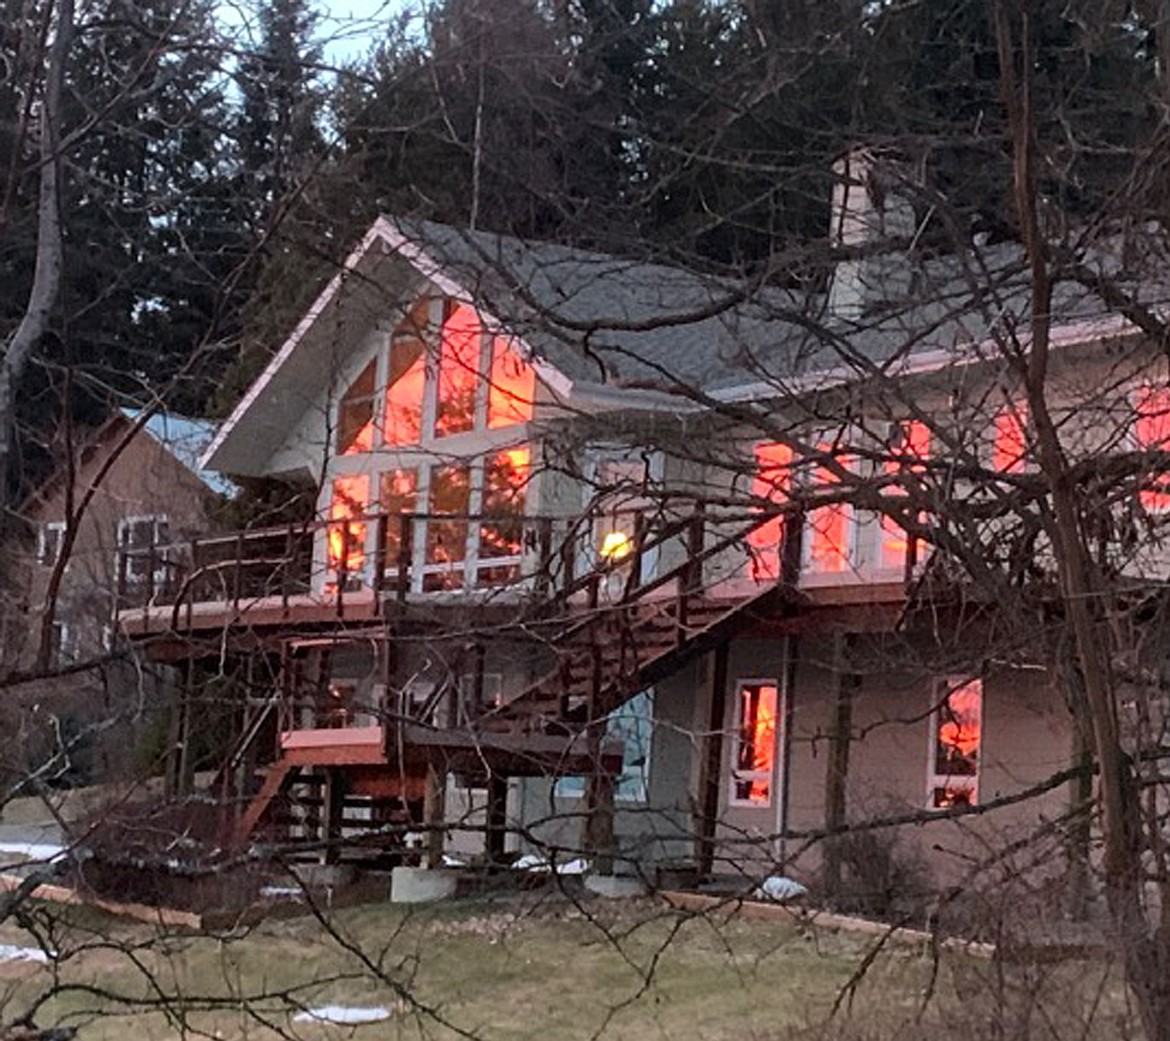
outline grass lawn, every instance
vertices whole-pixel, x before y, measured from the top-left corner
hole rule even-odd
[[[521,900],[467,900],[413,912],[385,904],[263,924],[247,932],[219,937],[172,934],[87,912],[40,905],[29,923],[59,955],[51,965],[0,964],[0,1022],[8,1022],[34,997],[57,985],[61,991],[37,1014],[38,1025],[75,1024],[82,1039],[243,1038],[420,1037],[442,1039],[472,1036],[496,1041],[689,1039],[749,1041],[827,1036],[854,1040],[1004,1037],[1101,1039],[1134,1036],[1114,974],[1101,964],[1008,967],[952,954],[937,964],[923,952],[891,947],[878,953],[860,985],[830,1020],[830,1012],[873,945],[871,939],[713,913],[699,917],[681,916],[652,901],[574,903],[530,893]],[[358,1027],[295,1023],[297,1007],[326,1005],[387,1006],[391,1020]],[[0,944],[29,945],[30,933],[10,921],[0,928]]]

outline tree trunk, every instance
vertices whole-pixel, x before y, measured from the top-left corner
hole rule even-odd
[[[9,468],[14,438],[14,404],[16,388],[33,350],[49,327],[50,317],[60,295],[63,261],[60,195],[61,161],[61,115],[65,65],[73,32],[74,12],[73,0],[59,0],[56,30],[49,49],[40,119],[40,168],[38,207],[37,248],[33,283],[22,319],[7,344],[0,368],[0,492],[6,505],[8,500]],[[6,527],[6,508],[0,526]]]

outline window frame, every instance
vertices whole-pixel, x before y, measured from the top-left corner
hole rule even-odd
[[[37,533],[36,560],[39,565],[45,567],[54,567],[59,559],[67,526],[66,521],[45,521],[38,526]],[[49,543],[47,535],[52,531],[55,535],[55,547],[51,560],[47,552]]]
[[[378,487],[379,499],[368,508],[374,512],[382,512],[381,490],[387,476],[410,471],[416,474],[414,513],[428,517],[412,526],[410,550],[410,592],[427,594],[460,593],[477,590],[497,590],[510,585],[513,580],[483,581],[483,572],[514,569],[516,579],[522,577],[526,549],[524,543],[533,480],[530,442],[525,442],[494,446],[472,455],[441,458],[403,457],[404,465],[383,467],[373,471],[371,485]],[[434,472],[455,467],[467,467],[469,474],[467,514],[474,517],[482,515],[488,467],[496,457],[520,450],[525,451],[527,472],[522,483],[523,505],[515,517],[504,517],[502,524],[517,522],[521,525],[521,545],[518,553],[506,556],[488,556],[481,552],[486,525],[483,520],[444,522],[440,516],[431,517]],[[459,523],[463,526],[462,555],[459,560],[439,561],[428,559],[433,531],[431,524]],[[387,557],[382,561],[384,578],[397,578],[399,561]],[[462,575],[462,580],[455,584],[437,587],[436,582],[449,575]]]
[[[729,733],[729,746],[727,776],[727,804],[729,808],[759,810],[770,810],[776,802],[782,755],[784,720],[784,693],[779,679],[772,677],[744,677],[737,680],[731,694],[733,701],[733,725]],[[772,687],[775,696],[771,764],[767,771],[740,769],[738,765],[744,723],[742,711],[743,705],[743,690],[752,687]],[[768,787],[767,798],[762,801],[739,797],[736,786],[743,780],[753,781],[766,780]]]
[[[647,710],[642,714],[625,716],[637,722],[646,721],[648,724],[644,747],[645,753],[641,767],[631,782],[637,786],[635,790],[622,789],[623,780],[627,780],[626,758],[628,745],[624,743],[622,770],[614,785],[614,802],[631,806],[648,804],[652,780],[652,768],[654,756],[654,740],[657,727],[655,712],[657,701],[656,688],[652,685],[639,692],[606,716],[606,736],[616,736],[612,728],[623,719],[622,712],[643,698]],[[553,790],[554,797],[566,799],[584,799],[587,789],[587,777],[580,775],[566,775],[555,779]]]
[[[168,559],[165,552],[154,555],[155,566],[153,572],[145,571],[141,574],[134,574],[130,562],[145,556],[149,562],[152,551],[170,547],[169,514],[161,513],[128,515],[118,519],[116,556],[115,560],[117,581],[127,590],[138,590],[145,586],[151,586],[156,589],[166,583],[169,574]],[[143,548],[127,545],[125,534],[138,524],[151,524],[151,540]],[[165,540],[159,538],[160,528],[164,528]]]
[[[845,500],[808,509],[803,524],[801,551],[801,578],[829,581],[858,573],[863,563],[859,558],[861,550],[860,527],[860,514],[852,501]],[[814,555],[814,540],[817,534],[816,517],[823,512],[840,513],[844,542],[838,552],[842,565],[836,569],[817,565]],[[825,465],[814,458],[801,461],[801,487],[806,490],[826,486],[840,486],[843,482],[827,471]],[[852,452],[833,453],[832,444],[817,438],[817,456],[832,454],[839,467],[857,473],[858,457]],[[818,478],[821,472],[828,472],[828,479],[823,481]]]
[[[930,458],[935,433],[927,420],[907,417],[893,420],[887,424],[884,451],[889,454],[877,464],[881,477],[902,478],[907,474],[923,473]],[[877,519],[876,543],[872,568],[879,574],[905,574],[907,561],[914,538],[889,514],[881,512]],[[909,493],[895,482],[883,488],[883,495],[893,502],[903,501]],[[899,538],[903,544],[899,550],[892,547]],[[923,516],[919,512],[916,516],[920,522]],[[894,458],[896,453],[901,459]]]
[[[1134,450],[1140,453],[1158,450],[1170,451],[1170,429],[1166,433],[1160,444],[1149,441],[1142,434],[1141,426],[1144,418],[1158,420],[1170,428],[1170,385],[1146,379],[1140,382],[1128,395],[1133,414],[1131,441]],[[1170,470],[1164,476],[1158,477],[1148,473],[1143,473],[1137,492],[1138,503],[1147,514],[1158,515],[1170,513]],[[1150,395],[1159,395],[1163,397],[1160,411],[1151,415],[1143,416],[1142,406]]]
[[[927,767],[925,805],[928,810],[939,812],[961,804],[937,804],[936,791],[950,787],[962,787],[970,794],[966,805],[975,806],[979,804],[981,776],[985,749],[985,694],[983,677],[976,675],[951,675],[934,681],[931,688],[931,702],[927,738]],[[944,706],[954,694],[973,688],[978,692],[977,744],[975,752],[975,769],[972,775],[940,772],[938,757],[939,731],[943,721],[941,716]]]
[[[336,457],[349,458],[381,451],[448,452],[462,439],[481,437],[528,426],[534,417],[539,393],[539,376],[533,355],[521,338],[495,326],[473,302],[444,294],[418,296],[378,340],[378,347],[349,369],[349,377],[330,409],[334,421],[332,443]],[[469,308],[479,323],[476,381],[471,426],[441,434],[437,431],[441,410],[440,383],[442,373],[443,331],[447,321],[461,308]],[[387,438],[391,361],[396,334],[406,337],[405,323],[416,321],[425,309],[426,319],[416,331],[423,344],[423,387],[419,407],[417,440],[401,442]],[[372,363],[375,367],[372,417],[373,435],[369,450],[343,450],[338,447],[342,416],[351,389]],[[502,385],[498,389],[492,378],[510,351],[528,371],[528,378],[510,377],[509,383],[525,382],[531,385],[531,401],[523,402]],[[502,407],[511,414],[507,422],[492,422],[493,393],[507,400]],[[517,418],[527,407],[528,418]]]

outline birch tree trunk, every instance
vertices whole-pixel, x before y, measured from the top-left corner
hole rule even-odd
[[[55,32],[48,49],[40,117],[39,178],[37,240],[34,277],[27,304],[20,322],[5,346],[0,372],[0,494],[7,503],[10,462],[15,435],[14,422],[14,401],[16,389],[36,345],[49,328],[51,316],[60,294],[63,263],[61,196],[61,119],[65,69],[74,25],[74,0],[58,0]]]

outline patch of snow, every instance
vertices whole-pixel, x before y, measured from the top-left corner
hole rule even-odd
[[[783,876],[768,876],[753,890],[752,897],[759,899],[764,899],[782,903],[805,896],[808,891],[804,885],[793,879]]]
[[[330,1005],[306,1010],[294,1016],[294,1022],[317,1022],[341,1025],[378,1022],[390,1018],[391,1012],[386,1007],[350,1007],[335,1005]]]
[[[0,842],[0,854],[11,854],[23,857],[29,860],[53,862],[61,859],[67,855],[67,850],[60,846],[41,843]]]
[[[442,866],[446,868],[462,868],[467,866],[467,861],[460,857],[444,853],[442,859]]]
[[[518,858],[512,865],[513,870],[535,873],[548,873],[554,871],[554,866],[546,856],[540,854],[528,853]],[[576,876],[586,874],[590,868],[590,862],[583,858],[576,858],[565,862],[555,864],[555,873],[564,876]]]
[[[513,862],[512,869],[519,871],[544,873],[551,871],[551,865],[547,857],[533,853],[523,855]]]
[[[4,944],[0,944],[0,962],[20,962],[47,963],[50,959],[46,952],[38,948],[30,948]]]
[[[305,895],[303,888],[295,886],[287,886],[268,885],[260,887],[259,894],[262,898],[272,900],[303,900]]]

